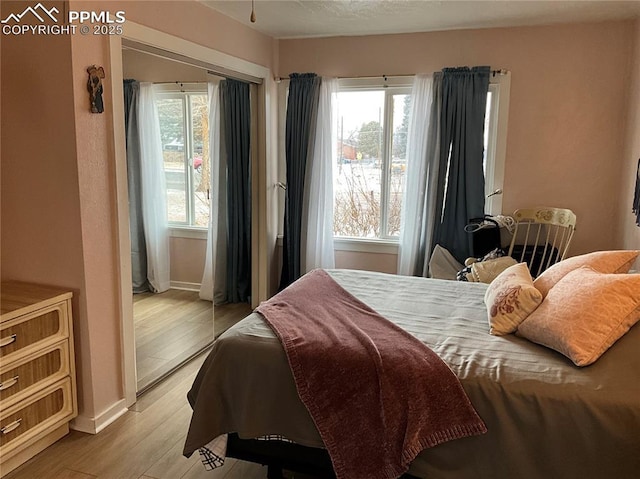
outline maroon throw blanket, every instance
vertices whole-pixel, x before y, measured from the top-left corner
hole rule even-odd
[[[484,433],[487,429],[471,404],[457,378],[446,364],[429,348],[405,331],[384,318],[338,285],[324,270],[314,270],[257,308],[282,342],[291,368],[299,395],[313,419],[332,461],[337,479],[391,479],[402,475],[421,450],[450,440]]]

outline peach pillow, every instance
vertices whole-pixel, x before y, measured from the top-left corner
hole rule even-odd
[[[542,300],[542,295],[533,285],[532,277],[526,263],[518,263],[507,268],[491,282],[485,294],[484,300],[487,307],[488,317],[490,328],[490,333],[494,335],[502,335],[513,333],[518,327],[521,322],[539,306]]]
[[[595,270],[602,273],[627,273],[634,262],[640,253],[640,251],[628,250],[620,250],[616,251],[599,251],[569,258],[557,263],[546,270],[534,280],[534,285],[542,294],[544,299],[552,287],[569,272],[584,266],[590,266]]]
[[[518,328],[518,335],[553,349],[567,356],[578,366],[585,366],[593,363],[640,319],[640,274],[606,274],[598,272],[586,265],[567,274],[551,289],[543,302]]]

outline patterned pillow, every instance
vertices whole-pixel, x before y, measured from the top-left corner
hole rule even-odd
[[[542,294],[544,299],[548,293],[550,289],[568,273],[583,266],[590,266],[595,270],[602,273],[627,273],[634,262],[640,253],[640,251],[628,250],[620,250],[616,251],[599,251],[569,258],[557,263],[546,270],[534,280],[534,285]]]
[[[518,328],[518,335],[553,349],[567,356],[578,366],[585,366],[593,363],[640,319],[640,274],[606,274],[598,272],[585,265],[567,274],[551,289],[539,308],[528,317]]]
[[[542,300],[542,295],[533,285],[532,278],[526,263],[518,263],[504,270],[489,286],[485,294],[484,300],[487,307],[490,333],[494,335],[502,335],[513,333],[518,327],[540,304]]]

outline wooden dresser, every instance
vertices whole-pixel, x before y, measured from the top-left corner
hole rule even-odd
[[[15,282],[2,282],[0,293],[0,475],[5,475],[65,435],[69,432],[68,422],[77,415],[77,408],[71,299],[73,293],[54,287]]]

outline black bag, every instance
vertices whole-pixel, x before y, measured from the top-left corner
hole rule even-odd
[[[511,256],[518,261],[526,262],[529,266],[531,273],[534,278],[538,275],[538,271],[541,273],[556,262],[559,258],[559,254],[558,249],[549,244],[538,245],[534,252],[534,245],[527,245],[515,244]],[[546,249],[546,260],[544,264],[542,264],[543,256]]]
[[[500,227],[498,223],[489,216],[471,219],[464,230],[469,234],[469,244],[471,255],[476,258],[482,257],[494,249],[501,247]]]

